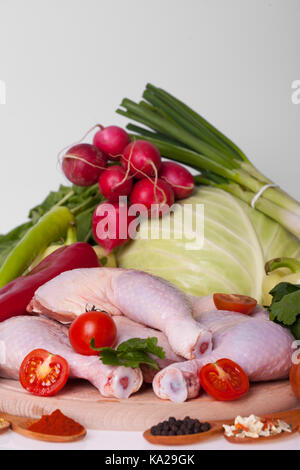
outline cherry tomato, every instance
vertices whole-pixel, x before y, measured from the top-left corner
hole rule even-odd
[[[200,381],[201,385],[206,392],[217,400],[228,401],[237,399],[244,395],[249,390],[249,381],[247,375],[239,365],[227,358],[223,358],[214,363],[210,363],[202,367],[200,371]]]
[[[233,294],[215,293],[213,296],[213,298],[215,305],[218,310],[222,310],[233,311],[241,313],[248,315],[253,311],[257,304],[257,302],[254,298],[242,295]]]
[[[95,337],[95,345],[97,348],[102,347],[112,347],[116,338],[116,324],[107,312],[90,311],[81,315],[74,320],[69,330],[69,336],[70,342],[75,351],[84,355],[98,355],[99,353],[90,347],[90,341]]]
[[[293,363],[291,367],[289,376],[290,382],[292,389],[297,397],[300,399],[300,353],[297,357],[297,363]]]
[[[20,367],[19,376],[21,385],[28,391],[36,395],[43,396],[52,396],[63,388],[66,383],[69,376],[69,366],[67,361],[62,357],[58,355],[54,355],[43,349],[35,349],[28,354],[24,359]]]

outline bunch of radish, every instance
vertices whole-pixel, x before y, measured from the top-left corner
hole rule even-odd
[[[65,175],[72,183],[81,186],[89,186],[98,182],[100,191],[107,201],[99,204],[94,213],[92,223],[94,237],[98,244],[106,249],[107,253],[111,252],[115,247],[123,244],[130,239],[129,226],[136,220],[138,214],[158,217],[167,213],[175,200],[186,198],[194,191],[194,179],[191,173],[184,167],[178,163],[166,161],[162,162],[159,150],[151,143],[145,140],[137,140],[130,142],[130,138],[126,131],[117,126],[110,126],[106,127],[98,126],[99,130],[95,133],[92,144],[80,143],[68,149],[62,160],[62,168]]]

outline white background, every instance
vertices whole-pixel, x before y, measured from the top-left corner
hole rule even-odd
[[[234,140],[261,170],[296,197],[300,199],[299,174],[299,127],[300,105],[291,104],[292,82],[300,78],[299,59],[300,29],[300,0],[31,0],[0,0],[0,80],[6,80],[7,103],[0,106],[0,234],[25,221],[29,209],[41,200],[64,179],[57,165],[57,154],[60,149],[77,140],[95,123],[100,122],[106,125],[113,123],[125,124],[126,120],[114,112],[124,96],[139,100],[146,83],[151,82],[168,90],[191,105]]]
[[[44,198],[49,191],[65,181],[57,165],[57,154],[60,149],[80,138],[88,128],[98,122],[107,125],[114,123],[124,124],[125,120],[114,112],[124,96],[139,100],[146,82],[150,82],[163,87],[185,101],[215,124],[238,144],[258,167],[294,196],[300,199],[299,170],[299,127],[300,105],[291,104],[292,82],[300,78],[299,55],[300,33],[300,0],[15,0],[0,0],[0,79],[6,82],[7,93],[6,104],[0,106],[0,234],[25,221],[29,209]],[[87,440],[73,447],[86,448],[108,447],[112,441],[120,448],[131,448],[133,441],[141,448],[149,448],[139,434],[92,433]],[[45,444],[31,442],[11,433],[1,436],[0,448],[30,448],[45,448]],[[224,447],[225,441],[210,442],[207,447]],[[295,437],[281,444],[295,449]]]

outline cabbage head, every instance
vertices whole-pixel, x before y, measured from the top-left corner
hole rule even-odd
[[[172,231],[171,239],[164,238],[164,229],[162,225],[162,219],[148,221],[144,220],[140,225],[139,238],[131,241],[120,249],[118,253],[118,266],[125,268],[140,269],[164,278],[173,283],[187,293],[199,296],[211,294],[216,292],[236,293],[253,296],[260,302],[262,298],[262,283],[264,276],[264,263],[271,258],[283,256],[300,256],[300,242],[276,222],[259,212],[251,208],[235,197],[220,189],[205,187],[201,187],[195,191],[194,195],[180,202],[177,210],[170,216]],[[196,208],[198,204],[203,204],[204,210],[204,241],[201,248],[190,250],[186,249],[196,225],[195,218],[197,212]],[[177,232],[182,223],[181,204],[189,204],[191,215],[190,220],[190,235],[185,223],[185,230],[184,235],[178,236]],[[151,238],[150,231],[160,234],[156,239]]]

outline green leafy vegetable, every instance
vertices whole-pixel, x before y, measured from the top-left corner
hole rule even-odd
[[[72,187],[61,185],[57,191],[52,191],[49,194],[41,204],[34,207],[29,213],[29,217],[34,224],[39,220],[39,218],[51,209],[55,205],[67,207],[73,214],[75,216],[77,229],[77,235],[78,241],[83,241],[87,242],[92,240],[92,234],[91,225],[92,215],[95,208],[103,199],[99,191],[97,184],[90,187],[81,187],[74,185]]]
[[[139,367],[142,364],[146,364],[157,370],[159,367],[156,361],[151,355],[154,355],[162,359],[165,358],[165,353],[162,347],[157,346],[157,337],[150,337],[145,339],[136,338],[132,338],[122,343],[115,349],[108,347],[97,348],[95,345],[95,339],[93,338],[90,343],[91,348],[99,352],[100,358],[103,363],[109,365],[117,365],[135,368]]]
[[[296,321],[297,317],[300,313],[300,286],[287,283],[283,282],[280,283],[271,290],[270,293],[273,297],[272,303],[269,308],[270,316],[270,320],[277,321],[287,326],[293,325]]]
[[[270,295],[273,297],[271,305],[268,307],[271,320],[286,326],[290,327],[292,333],[296,339],[300,339],[300,300],[300,286],[285,282],[281,282],[270,291]]]
[[[260,302],[262,298],[262,282],[265,276],[264,264],[272,256],[294,256],[299,253],[300,245],[298,240],[280,225],[263,214],[250,208],[237,198],[218,188],[201,187],[190,197],[176,204],[177,208],[171,216],[170,240],[164,236],[164,224],[167,219],[143,220],[140,226],[138,238],[121,247],[117,253],[119,267],[144,270],[168,280],[187,293],[198,296],[207,295],[217,292],[244,294],[255,298]],[[204,220],[197,229],[204,229],[204,246],[191,250],[185,248],[194,239],[197,226],[197,209],[201,204],[204,210]],[[190,218],[185,222],[184,207],[189,207]],[[157,240],[151,237],[151,233],[158,234]]]
[[[264,254],[264,258],[267,262],[273,258],[284,257],[289,257],[296,258],[300,256],[300,244],[298,239],[287,231],[283,226],[272,219],[266,216],[261,212],[249,206],[241,200],[239,202],[247,213],[255,229]]]
[[[80,241],[87,242],[92,241],[92,218],[94,207],[92,210],[88,210],[78,215],[75,219],[76,220],[77,236],[78,241]]]
[[[33,225],[32,222],[27,222],[15,228],[5,235],[0,235],[0,267],[8,255],[15,247],[21,239]]]
[[[75,218],[77,230],[77,237],[78,241],[93,242],[91,225],[92,215],[95,208],[103,199],[99,191],[97,183],[91,187],[67,186],[61,185],[57,191],[51,191],[44,201],[30,210],[29,215],[29,221],[17,227],[4,235],[0,235],[0,268],[18,243],[26,234],[28,230],[37,224],[39,220],[53,208],[59,206],[65,207],[69,209]]]
[[[300,338],[300,316],[298,316],[296,321],[290,328],[292,333],[295,338],[299,340]]]
[[[270,296],[271,294],[273,298],[273,304],[279,302],[286,296],[299,290],[300,290],[300,286],[286,282],[281,282],[275,286],[270,292]]]

